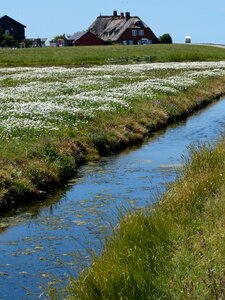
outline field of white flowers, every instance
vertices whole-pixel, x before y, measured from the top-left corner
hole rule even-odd
[[[1,137],[18,137],[25,134],[30,130],[34,134],[39,135],[45,132],[51,132],[58,131],[64,128],[75,128],[81,124],[95,117],[97,113],[107,111],[111,112],[121,110],[125,110],[132,106],[132,101],[137,98],[153,101],[161,94],[174,94],[198,83],[202,78],[225,75],[225,62],[190,62],[188,63],[165,63],[103,66],[95,67],[78,68],[52,67],[34,68],[30,67],[4,68],[0,69],[0,133]]]

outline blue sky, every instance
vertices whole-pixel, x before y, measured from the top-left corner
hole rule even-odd
[[[108,15],[112,14],[113,10],[122,11],[130,11],[131,15],[138,15],[153,31],[157,37],[165,33],[170,33],[175,43],[183,43],[185,35],[190,35],[194,43],[225,43],[225,7],[224,0],[216,0],[212,1],[206,0],[190,0],[188,1],[176,0],[83,0],[79,1],[75,0],[40,0],[36,1],[26,0],[8,0],[1,3],[1,15],[7,15],[27,26],[26,33],[26,37],[50,37],[64,33],[70,35],[78,31],[86,30],[99,14]]]

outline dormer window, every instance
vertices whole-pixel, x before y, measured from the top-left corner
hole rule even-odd
[[[142,21],[140,20],[139,20],[135,22],[135,26],[142,27],[143,29],[144,26]]]

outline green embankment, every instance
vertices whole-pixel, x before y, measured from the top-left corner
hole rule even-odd
[[[128,63],[144,61],[149,62],[201,61],[224,60],[225,58],[225,49],[210,46],[188,45],[181,45],[177,44],[167,45],[163,45],[123,46],[118,45],[110,46],[97,46],[75,47],[46,48],[18,49],[0,49],[0,67],[25,66],[40,66],[83,65],[87,65],[113,63]]]
[[[3,211],[9,206],[13,206],[17,202],[27,202],[38,197],[45,197],[50,190],[58,186],[74,175],[77,169],[80,164],[94,159],[98,159],[100,156],[115,152],[131,144],[143,141],[145,137],[153,132],[161,126],[165,126],[171,119],[173,121],[182,116],[191,113],[193,109],[205,105],[225,92],[225,77],[213,77],[215,78],[201,80],[199,84],[173,96],[163,95],[160,96],[160,101],[145,101],[145,99],[135,99],[129,112],[120,110],[115,113],[107,112],[99,113],[96,117],[89,120],[89,122],[74,130],[65,128],[53,136],[47,135],[39,138],[35,138],[31,135],[22,136],[20,139],[5,140],[0,146],[0,164],[1,168],[0,173],[0,201],[1,211]]]
[[[225,260],[224,256],[225,250],[225,223],[224,219],[225,209],[225,144],[224,140],[214,148],[204,146],[198,149],[193,147],[190,152],[190,157],[184,167],[182,177],[174,183],[156,206],[126,216],[119,222],[119,227],[107,240],[105,248],[100,257],[94,258],[92,266],[81,274],[77,280],[72,280],[66,292],[68,299],[152,299],[224,299],[225,291]],[[52,298],[57,298],[53,291]]]
[[[73,176],[80,164],[117,151],[133,143],[142,142],[147,135],[151,134],[156,130],[206,104],[225,93],[224,62],[201,62],[184,64],[177,63],[161,64],[153,64],[149,63],[141,64],[112,65],[100,67],[74,68],[0,68],[1,75],[0,140],[0,213],[8,206],[14,206],[16,202],[29,201],[38,197],[45,197],[50,190],[58,186]],[[160,54],[167,48],[167,56],[174,54],[175,48],[185,55],[187,49],[195,48],[184,46],[165,47],[161,45],[157,45]],[[70,48],[66,49],[15,49],[15,53],[22,51],[41,51],[57,51],[77,51]],[[215,49],[212,47],[197,47],[204,57],[203,49]],[[137,49],[137,56],[141,48],[130,47],[129,52]],[[78,50],[85,56],[86,47]],[[7,53],[7,49],[1,49],[0,54]],[[36,56],[31,61],[35,62]],[[118,45],[115,49],[120,49]]]

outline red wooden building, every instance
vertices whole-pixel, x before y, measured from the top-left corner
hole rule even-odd
[[[79,32],[74,34],[70,39],[73,38],[73,40],[72,44],[75,46],[80,46],[97,45],[103,45],[104,43],[104,41],[100,38],[92,33],[93,32],[87,31],[85,32]]]

